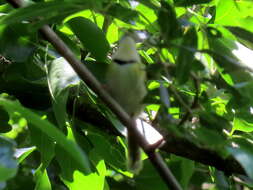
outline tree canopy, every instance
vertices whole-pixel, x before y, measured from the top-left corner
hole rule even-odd
[[[104,190],[122,190],[126,189],[147,190],[155,189],[159,190],[172,189],[173,183],[180,184],[179,189],[205,189],[212,190],[249,189],[253,188],[253,74],[253,1],[249,0],[89,0],[0,0],[0,189],[7,190],[33,189],[38,190],[74,190],[81,189]],[[106,92],[105,79],[106,70],[111,61],[111,56],[117,47],[118,40],[127,32],[134,36],[142,62],[146,66],[147,78],[146,84],[148,93],[143,101],[145,108],[138,124],[152,126],[163,136],[164,142],[152,150],[145,144],[154,134],[138,140],[144,151],[142,154],[143,168],[138,175],[128,171],[126,164],[127,147],[125,126],[129,129],[136,127],[125,113]],[[172,171],[175,181],[168,176],[168,171]]]

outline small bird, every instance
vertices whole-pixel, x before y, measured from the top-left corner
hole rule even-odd
[[[140,57],[137,51],[135,42],[130,36],[124,36],[121,40],[119,44],[118,49],[112,57],[112,62],[109,66],[106,75],[106,84],[108,91],[111,95],[132,118],[136,120],[138,116],[141,112],[143,110],[144,106],[142,102],[147,93],[146,86],[145,87],[146,76],[145,65],[142,64]],[[141,158],[141,154],[140,149],[135,139],[129,130],[127,135],[128,143],[128,166],[129,170],[135,173],[138,173],[142,167]]]

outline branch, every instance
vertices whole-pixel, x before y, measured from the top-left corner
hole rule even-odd
[[[226,158],[222,158],[219,154],[214,151],[205,148],[199,147],[191,142],[185,139],[169,134],[162,134],[166,136],[165,137],[166,142],[161,148],[161,150],[166,151],[164,152],[170,153],[196,161],[205,165],[212,166],[223,172],[227,175],[237,174],[241,174],[245,175],[245,171],[244,170],[241,166],[234,158],[230,157]]]
[[[230,157],[226,158],[222,158],[219,154],[214,151],[210,150],[206,148],[200,147],[186,139],[173,135],[162,129],[156,128],[162,135],[166,143],[159,149],[167,153],[171,153],[200,163],[206,165],[214,167],[223,172],[227,175],[236,174],[241,174],[245,175],[245,171],[241,166],[234,158]],[[88,114],[86,110],[81,108],[87,108],[87,105],[78,105],[76,108],[78,113],[76,117],[81,120],[89,123],[95,126],[99,126],[99,130],[115,136],[120,135],[112,131],[116,131],[115,130],[110,122],[103,122],[107,119],[105,118],[97,120],[92,116],[96,116],[100,114],[97,110],[93,109],[89,109]],[[105,125],[107,127],[101,127]]]
[[[164,181],[170,189],[180,190],[182,189],[179,184],[175,178],[171,173],[170,169],[166,165],[159,154],[155,152],[155,150],[150,151],[149,146],[146,140],[139,132],[134,122],[129,116],[109,94],[104,90],[102,86],[99,82],[92,74],[75,56],[72,52],[65,44],[48,25],[41,26],[40,32],[46,40],[48,40],[54,47],[69,63],[82,80],[94,91],[113,112],[118,118],[136,138],[137,142],[144,151],[148,156],[151,162],[158,172]],[[10,4],[17,8],[18,7],[22,7],[23,4],[21,0],[7,0]]]

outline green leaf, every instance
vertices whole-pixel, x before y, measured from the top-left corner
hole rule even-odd
[[[63,131],[65,128],[66,123],[67,119],[67,113],[66,106],[68,98],[69,92],[69,90],[71,87],[79,85],[80,81],[80,79],[78,76],[69,64],[64,58],[60,57],[52,61],[52,62],[49,67],[48,83],[50,90],[51,95],[53,99],[53,108],[56,119],[58,124]]]
[[[250,123],[240,118],[234,118],[233,124],[233,128],[231,132],[232,133],[236,130],[246,132],[252,132],[253,130],[253,123]]]
[[[161,178],[155,170],[151,163],[147,159],[142,162],[144,162],[143,164],[144,168],[141,171],[139,175],[135,177],[136,184],[136,188],[139,190],[153,190],[155,186],[155,189],[158,190],[166,190],[168,189],[164,182],[163,182]]]
[[[160,26],[163,39],[167,42],[168,42],[173,39],[181,36],[182,34],[181,27],[176,17],[176,13],[175,10],[170,4],[163,1],[161,3],[162,7],[159,9],[158,18],[158,22]]]
[[[0,136],[0,182],[3,182],[15,176],[17,172],[18,166],[17,162],[14,158],[14,143],[11,141],[7,139]]]
[[[91,53],[97,60],[98,61],[105,61],[108,52],[110,47],[108,42],[103,32],[98,26],[88,19],[81,17],[75,17],[67,22],[71,29],[74,33],[79,39],[84,47],[88,49]]]
[[[174,0],[175,7],[176,6],[190,6],[198,4],[202,4],[209,3],[213,0]]]
[[[193,63],[194,57],[195,52],[194,52],[197,48],[197,36],[195,28],[191,28],[184,36],[182,46],[184,47],[191,48],[189,49],[181,48],[176,62],[177,63],[176,72],[177,79],[181,85],[182,84],[185,83],[188,79],[191,69]]]
[[[222,147],[226,142],[226,138],[220,132],[213,130],[202,127],[195,129],[194,132],[196,136],[198,141],[207,145],[212,148],[218,147]]]
[[[31,111],[25,108],[16,102],[12,101],[2,98],[0,98],[0,105],[4,106],[8,111],[8,112],[12,112],[17,111],[24,117],[25,117],[28,122],[29,123],[33,124],[34,127],[38,130],[39,130],[44,134],[55,141],[60,147],[62,147],[71,158],[73,162],[74,162],[78,165],[80,170],[85,173],[89,173],[90,169],[89,162],[83,151],[75,144],[71,141],[67,140],[63,133],[59,131],[56,127],[47,121],[42,119],[37,115]]]
[[[237,27],[231,27],[227,26],[226,28],[230,31],[235,35],[237,36],[240,41],[241,39],[241,42],[247,46],[249,46],[252,50],[253,48],[253,33],[243,28]]]
[[[105,164],[103,160],[100,160],[96,166],[96,168],[98,172],[90,173],[89,175],[85,175],[77,171],[74,172],[74,178],[73,182],[68,181],[64,179],[63,180],[63,181],[68,188],[72,190],[79,190],[81,186],[84,190],[85,189],[104,190],[104,185],[105,175],[106,169]]]
[[[30,154],[36,150],[36,147],[32,146],[34,147],[22,148],[20,148],[15,150],[15,157],[17,157],[18,161],[19,164],[23,162]]]
[[[171,155],[171,160],[170,158],[169,166],[172,171],[172,172],[178,180],[182,186],[183,189],[188,189],[188,186],[191,178],[193,174],[195,169],[195,165],[194,161],[181,157],[173,155]]]
[[[35,173],[35,179],[36,183],[35,190],[51,190],[52,188],[51,189],[51,185],[47,172],[48,171],[40,168],[39,167]]]
[[[222,117],[214,113],[210,112],[208,112],[207,110],[199,113],[199,117],[201,125],[212,130],[222,131],[222,129],[226,129],[230,130],[231,129],[231,125],[230,125],[229,121]]]
[[[121,5],[116,3],[109,6],[109,7],[106,13],[111,16],[119,19],[127,23],[133,24],[138,17],[138,12],[134,10],[124,7]]]
[[[39,151],[41,155],[41,161],[43,165],[42,166],[42,170],[46,168],[50,163],[54,156],[55,150],[54,151],[55,145],[54,140],[37,128],[32,124],[28,124],[30,132],[30,135],[32,143],[36,146]]]
[[[89,140],[91,141],[94,147],[91,151],[90,154],[96,154],[98,155],[105,160],[106,164],[108,164],[113,167],[119,169],[124,170],[126,169],[126,165],[125,154],[123,147],[119,144],[113,143],[108,140],[100,134],[97,133],[97,134],[90,132],[91,134],[88,135]]]
[[[57,145],[55,151],[56,155],[56,159],[58,162],[60,166],[61,170],[61,177],[66,180],[69,181],[73,181],[73,175],[75,171],[79,169],[79,167],[77,163],[73,162],[71,157],[62,147],[58,146]],[[67,138],[68,140],[76,143],[76,142],[80,143],[80,139],[76,140],[76,136],[74,132],[75,132],[73,128],[67,127]],[[83,146],[88,144],[80,144],[80,147],[84,149],[82,150],[88,151],[86,150],[90,148],[86,146]],[[89,146],[89,143],[88,145]]]
[[[0,29],[0,33],[1,38],[0,43],[0,51],[2,55],[13,62],[13,61],[18,62],[23,62],[28,61],[29,57],[30,57],[34,50],[34,45],[29,44],[28,41],[31,40],[33,36],[35,35],[30,32],[28,32],[28,27],[29,25],[25,23],[16,23],[18,24],[13,24],[6,27],[1,31]]]
[[[233,146],[227,146],[226,149],[241,165],[244,169],[248,176],[252,179],[253,179],[253,164],[252,166],[253,160],[253,144],[243,138],[235,138],[230,141],[233,143]]]
[[[59,16],[66,13],[71,14],[75,12],[84,8],[89,8],[84,6],[86,5],[84,4],[77,4],[72,2],[68,2],[64,1],[60,3],[57,1],[52,1],[48,2],[40,2],[33,4],[31,4],[27,6],[13,11],[8,15],[0,19],[0,24],[4,24],[8,25],[19,22],[26,21],[33,19],[37,17],[48,18],[56,16]]]

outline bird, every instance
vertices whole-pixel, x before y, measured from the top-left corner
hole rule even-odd
[[[147,93],[146,84],[145,86],[146,76],[145,65],[141,63],[141,59],[136,48],[136,44],[132,37],[128,36],[125,36],[120,40],[117,51],[112,55],[112,61],[109,65],[106,74],[106,83],[107,89],[109,93],[117,102],[129,115],[133,120],[136,120],[144,108],[143,100]],[[141,154],[140,147],[139,147],[133,134],[129,131],[127,131],[128,155],[127,164],[129,170],[135,173],[139,173],[142,167]]]

